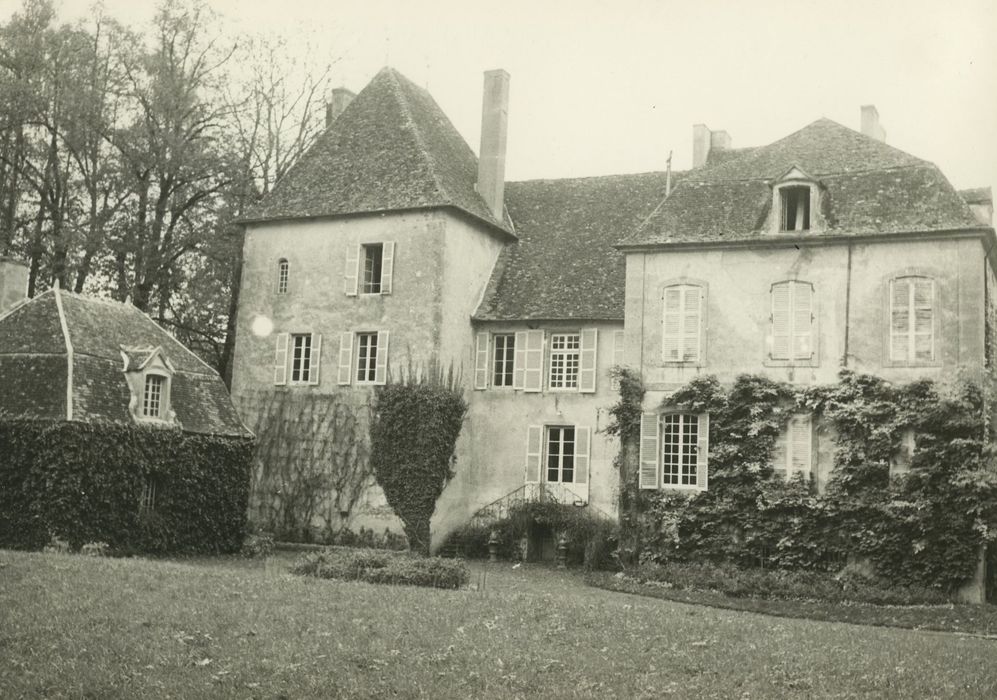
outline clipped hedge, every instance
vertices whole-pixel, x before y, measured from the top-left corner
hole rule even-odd
[[[88,542],[107,542],[113,553],[206,553],[239,551],[244,539],[253,442],[246,439],[190,434],[175,430],[104,423],[48,422],[14,419],[0,422],[0,547],[19,549],[40,549],[54,537],[68,542],[73,550]],[[140,514],[140,501],[147,478],[156,484],[155,509]]]
[[[457,589],[467,584],[470,576],[467,566],[459,561],[381,550],[330,547],[324,550],[303,555],[294,564],[291,569],[292,573],[322,578],[385,584],[408,585],[449,589]]]

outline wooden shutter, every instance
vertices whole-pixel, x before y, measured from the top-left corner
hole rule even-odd
[[[617,330],[613,332],[613,356],[612,367],[617,370],[623,367],[624,360],[625,338],[625,331],[621,330]],[[615,391],[619,389],[619,379],[614,374],[611,380],[611,389]]]
[[[486,332],[476,333],[475,367],[474,384],[474,389],[479,390],[487,388],[488,384],[488,371],[489,367],[488,358],[488,349],[489,333]]]
[[[797,415],[790,420],[788,437],[790,453],[790,458],[786,467],[793,473],[798,472],[809,474],[811,470],[812,452],[812,425],[810,415]]]
[[[642,414],[641,419],[639,461],[639,489],[657,489],[659,484],[659,472],[658,465],[660,449],[659,442],[659,429],[658,424],[659,418],[657,414]]]
[[[698,414],[697,469],[697,488],[701,490],[707,490],[708,484],[709,431],[709,414]]]
[[[571,488],[575,494],[587,503],[589,498],[591,436],[591,429],[586,426],[575,426],[574,482]]]
[[[597,361],[598,329],[582,329],[580,336],[579,393],[594,393],[596,389]]]
[[[909,353],[911,329],[910,325],[910,306],[911,284],[910,278],[904,278],[891,280],[890,299],[890,359],[896,361],[908,361],[910,357]]]
[[[772,339],[771,358],[777,360],[790,360],[791,337],[790,286],[788,282],[774,284],[771,289],[771,333]]]
[[[693,286],[687,286],[683,288],[682,311],[682,343],[681,360],[687,362],[696,362],[700,361],[701,315],[702,295],[701,288]]]
[[[312,334],[311,342],[309,382],[310,385],[319,385],[322,337],[321,334]]]
[[[791,283],[792,329],[792,359],[809,360],[813,358],[813,347],[814,343],[813,334],[813,287],[808,283]]]
[[[911,283],[911,309],[913,337],[913,345],[911,357],[914,361],[921,362],[934,360],[934,281],[928,278],[914,278]]]
[[[388,347],[389,331],[377,331],[377,353],[375,365],[375,375],[374,384],[379,385],[384,385],[387,381]]]
[[[392,294],[393,263],[395,242],[384,242],[382,249],[382,260],[380,293],[383,295]]]
[[[361,245],[349,245],[345,261],[344,280],[344,291],[347,296],[357,296],[358,291],[359,265]]]
[[[515,333],[514,346],[514,359],[513,382],[513,389],[524,390],[524,384],[526,357],[527,331],[518,331]]]
[[[352,355],[354,336],[353,332],[342,332],[340,338],[340,344],[338,374],[338,385],[347,385],[351,384],[352,372]]]
[[[289,342],[289,333],[278,333],[276,336],[276,346],[274,366],[274,385],[286,385],[287,381],[288,348]]]
[[[662,333],[663,361],[668,362],[677,362],[682,360],[681,339],[682,293],[680,286],[666,288],[663,302],[664,310]]]
[[[523,378],[523,388],[524,392],[532,393],[541,392],[543,378],[544,330],[528,330],[525,335],[525,348]],[[517,333],[517,355],[519,350]]]
[[[527,440],[525,479],[525,483],[539,483],[541,474],[543,443],[543,426],[532,425],[528,427]]]

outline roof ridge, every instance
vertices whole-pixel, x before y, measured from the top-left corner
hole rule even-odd
[[[837,171],[813,175],[814,179],[862,174],[874,172],[888,172],[900,170],[922,168],[929,167],[940,171],[937,165],[929,160],[918,159],[918,162],[884,167],[875,167],[844,171]],[[711,184],[738,182],[767,182],[776,180],[779,178],[758,176],[754,177],[703,179],[684,178],[680,184],[686,185]],[[677,182],[675,187],[680,186]],[[801,166],[792,166],[798,168]]]
[[[437,165],[428,148],[424,137],[413,115],[412,110],[404,93],[398,73],[393,68],[387,67],[383,70],[392,81],[393,88],[392,92],[398,101],[404,115],[406,122],[410,127],[421,154],[428,165],[429,174],[438,194],[442,195],[452,204],[450,193],[445,190],[437,173]]]
[[[651,170],[632,173],[612,173],[600,175],[591,175],[572,177],[550,178],[534,178],[523,180],[507,181],[505,185],[515,184],[552,183],[575,182],[589,180],[646,176],[654,175],[665,176],[667,172],[666,170]],[[673,177],[679,174],[691,172],[691,170],[672,170]]]

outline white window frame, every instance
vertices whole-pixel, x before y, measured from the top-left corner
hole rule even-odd
[[[638,485],[640,489],[692,491],[708,491],[709,471],[709,414],[684,411],[668,411],[663,413],[646,413],[641,415]],[[683,455],[695,455],[695,483],[681,483],[682,475],[681,463],[679,472],[666,482],[665,469],[666,448],[677,446],[680,462]],[[678,442],[666,444],[665,424],[677,418]],[[691,420],[696,424],[695,444],[689,444],[688,435],[683,429]]]
[[[289,367],[287,377],[287,383],[291,385],[307,385],[312,383],[312,361],[313,345],[315,341],[314,334],[310,333],[291,333],[289,337],[288,356]],[[299,358],[298,340],[302,341],[302,353]],[[295,378],[296,370],[300,376]],[[296,363],[300,363],[297,368]]]
[[[277,269],[277,277],[275,290],[278,295],[283,295],[288,293],[289,283],[289,262],[287,258],[282,258],[278,260]]]
[[[384,243],[367,243],[361,245],[360,268],[359,282],[361,295],[380,295],[382,291],[384,255]],[[376,250],[376,256],[371,255]],[[373,278],[376,271],[376,279]]]
[[[580,385],[581,365],[581,332],[554,332],[549,335],[548,353],[549,357],[548,366],[548,388],[552,391],[578,391]],[[558,374],[555,382],[555,368],[557,364]],[[572,341],[576,347],[567,347]],[[564,343],[564,347],[556,347],[560,343]]]
[[[699,490],[698,475],[699,415],[690,413],[665,413],[659,419],[661,466],[661,480],[662,488]],[[665,451],[672,446],[676,447],[679,460],[674,466],[678,469],[674,474],[670,474],[666,458],[672,456]],[[674,424],[677,428],[677,442],[672,443],[667,440],[670,436],[667,428],[669,424]],[[695,434],[690,444],[688,436],[684,431],[690,425],[694,426]],[[692,457],[691,472],[686,472],[687,464],[683,463],[686,457]],[[692,481],[683,481],[691,477]]]
[[[813,227],[814,216],[813,207],[813,194],[812,185],[799,182],[793,182],[780,187],[778,191],[779,211],[779,233],[799,233],[811,231]],[[789,212],[789,195],[791,191],[801,195],[800,201],[804,204],[805,209],[802,213],[797,209],[796,216],[797,221],[792,222],[792,226],[787,220]],[[798,220],[805,217],[803,221]]]
[[[577,441],[577,431],[575,425],[546,425],[544,433],[544,459],[541,476],[544,482],[548,483],[575,484],[576,466],[575,462]],[[553,431],[559,431],[559,437],[557,441],[558,451],[556,455],[557,463],[555,468],[557,479],[550,479],[551,465],[551,458],[556,456],[551,452]],[[571,464],[571,481],[564,480],[564,460],[570,456]],[[571,441],[566,440],[565,432],[571,430]],[[566,445],[570,445],[570,455],[566,453],[565,449]]]
[[[516,335],[513,331],[506,333],[492,333],[491,338],[491,351],[488,356],[490,360],[488,368],[491,387],[513,389],[515,365],[515,339]],[[499,339],[503,340],[502,357],[499,357]],[[502,372],[499,371],[499,364],[500,360],[502,364]]]
[[[154,371],[144,372],[142,380],[142,392],[140,410],[140,417],[147,420],[163,420],[169,411],[169,389],[170,377],[166,373]],[[159,380],[158,389],[158,396],[156,397],[157,409],[155,413],[148,412],[150,404],[150,380]]]
[[[158,487],[158,479],[150,474],[143,481],[142,490],[139,500],[139,511],[140,515],[148,515],[155,512]]]
[[[889,364],[893,366],[930,366],[937,363],[938,321],[938,302],[939,296],[937,279],[932,275],[909,272],[890,278],[887,291],[886,356]],[[919,307],[915,304],[917,280],[930,283],[930,313],[929,334],[916,332],[916,318]],[[906,329],[899,333],[894,330],[894,293],[895,285],[900,282],[907,283],[907,304]],[[916,351],[917,337],[929,335],[931,352],[929,358],[918,358]],[[895,357],[894,352],[894,337],[906,337],[904,357]]]
[[[705,342],[706,286],[692,280],[673,280],[663,286],[661,292],[661,360],[664,365],[673,366],[703,366],[705,356]],[[693,330],[686,326],[694,314],[688,309],[689,299],[695,299],[697,303],[695,314],[696,324]],[[669,292],[678,293],[678,305],[676,310],[669,310],[668,298]],[[675,357],[669,356],[673,345],[676,352]],[[674,325],[674,330],[669,330],[670,325]]]
[[[378,339],[378,331],[361,331],[355,333],[355,352],[356,362],[353,369],[355,382],[360,385],[373,385],[377,383]],[[362,348],[366,350],[366,355],[362,358],[361,353]],[[368,340],[365,348],[364,339]]]

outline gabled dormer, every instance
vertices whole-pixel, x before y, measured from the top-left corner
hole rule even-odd
[[[166,425],[177,425],[176,414],[171,405],[171,390],[175,369],[161,347],[145,346],[141,347],[125,346],[121,345],[120,349],[124,364],[123,370],[130,390],[129,412],[136,422]]]
[[[784,174],[772,182],[772,202],[769,218],[768,230],[776,234],[818,232],[826,227],[820,212],[822,189],[818,181],[797,166],[793,166]]]

